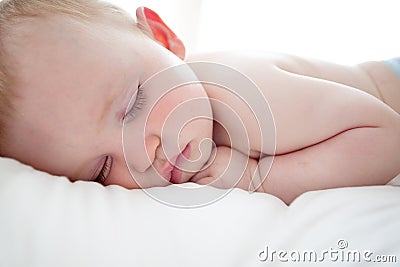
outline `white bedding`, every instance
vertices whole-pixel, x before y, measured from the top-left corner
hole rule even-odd
[[[395,186],[384,186],[348,188],[311,192],[304,194],[289,207],[273,196],[257,193],[252,194],[236,189],[217,202],[200,208],[186,209],[170,207],[156,201],[140,190],[127,190],[117,186],[103,187],[94,183],[81,182],[71,183],[65,178],[48,175],[9,159],[0,159],[0,266],[75,266],[231,266],[310,266],[315,259],[311,255],[316,255],[322,266],[382,266],[374,259],[389,260],[400,262],[400,188]],[[154,188],[149,191],[164,191],[179,197],[179,188],[172,186],[164,188]],[[357,258],[355,254],[360,255],[360,263],[353,263]],[[396,266],[396,263],[387,263],[383,266]],[[212,192],[221,192],[217,189],[206,188]],[[269,257],[265,260],[267,247]],[[350,254],[350,259],[345,258]]]

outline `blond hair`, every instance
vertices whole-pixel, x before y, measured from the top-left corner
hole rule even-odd
[[[6,133],[6,124],[12,122],[12,115],[13,111],[12,100],[16,95],[13,89],[13,82],[15,79],[17,68],[13,68],[12,57],[6,53],[6,38],[10,38],[16,25],[19,25],[30,20],[58,15],[63,15],[70,16],[80,21],[97,21],[100,19],[106,22],[110,21],[115,22],[130,23],[134,23],[133,18],[128,15],[125,11],[107,2],[98,0],[4,0],[0,2],[0,156],[6,156],[2,150]]]

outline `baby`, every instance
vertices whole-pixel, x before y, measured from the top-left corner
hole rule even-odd
[[[67,176],[71,180],[95,181],[105,185],[116,184],[128,188],[163,186],[173,183],[195,182],[225,188],[236,187],[273,194],[288,203],[304,192],[312,190],[348,186],[385,184],[400,173],[400,79],[389,65],[383,62],[370,62],[348,67],[290,56],[255,53],[233,53],[223,52],[194,55],[185,59],[185,49],[183,44],[154,11],[142,7],[137,9],[136,23],[124,12],[108,3],[92,0],[5,0],[0,3],[0,97],[1,107],[0,124],[1,156],[11,157],[51,174]],[[270,113],[254,115],[252,102],[245,101],[233,91],[211,83],[183,83],[173,88],[166,88],[166,84],[195,73],[200,81],[205,75],[182,60],[213,62],[227,66],[249,78],[259,89],[258,93],[267,101]],[[159,84],[152,79],[165,70],[170,70]]]

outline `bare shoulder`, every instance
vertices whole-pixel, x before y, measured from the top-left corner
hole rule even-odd
[[[204,61],[209,62],[213,62],[226,65],[230,67],[235,68],[241,71],[245,71],[253,68],[260,65],[264,67],[269,66],[276,66],[281,61],[290,56],[288,55],[279,54],[257,51],[215,51],[211,52],[199,53],[191,55],[186,58],[186,62]]]
[[[187,58],[186,62],[211,62],[221,64],[235,70],[235,72],[224,73],[226,77],[231,80],[233,85],[242,84],[239,80],[246,77],[250,86],[231,87],[209,81],[203,85],[209,97],[212,101],[213,115],[216,122],[213,138],[217,145],[224,146],[233,147],[242,153],[254,157],[258,157],[259,153],[267,151],[273,154],[274,146],[274,124],[271,112],[267,101],[265,100],[267,91],[271,91],[272,87],[270,83],[275,71],[275,62],[273,54],[248,52],[212,52],[193,55]],[[204,80],[201,73],[195,73],[199,76],[200,80]],[[263,100],[262,104],[258,103]]]
[[[232,140],[236,140],[239,145],[233,147],[246,155],[245,146],[246,140],[250,140],[250,149],[267,155],[288,153],[317,143],[353,126],[356,121],[359,125],[370,124],[376,119],[377,112],[373,112],[374,108],[387,111],[376,98],[380,98],[376,86],[370,76],[363,69],[356,65],[348,66],[311,59],[307,59],[289,55],[258,52],[213,52],[189,56],[187,61],[208,61],[228,65],[250,78],[259,89],[260,97],[251,97],[245,99],[239,95],[222,89],[214,84],[204,86],[209,97],[216,100],[214,103],[225,103],[213,106],[213,113],[217,121],[225,127],[231,126],[232,131],[228,131]],[[240,131],[242,127],[249,134],[246,139],[240,138]],[[218,145],[232,146],[226,140],[228,135],[222,135],[226,137]],[[257,108],[265,108],[267,105],[270,110],[256,111]],[[274,137],[276,133],[279,138],[274,147]],[[263,98],[265,100],[262,105],[256,101]],[[260,114],[261,120],[257,119],[256,115]],[[359,91],[368,92],[369,96]],[[313,130],[318,125],[318,131]]]
[[[376,85],[383,101],[394,109],[398,113],[400,114],[400,77],[386,64],[382,61],[372,61],[360,64],[360,68],[364,69],[365,71],[371,78]]]
[[[210,61],[228,65],[249,76],[261,85],[266,82],[269,84],[274,84],[274,77],[286,79],[286,75],[278,75],[285,73],[314,78],[326,81],[333,82],[358,89],[372,95],[388,104],[399,113],[400,109],[400,80],[394,72],[390,70],[388,66],[381,62],[369,62],[356,65],[345,65],[312,58],[308,58],[279,53],[270,53],[259,51],[236,51],[232,52],[215,52],[198,54],[188,57],[188,61]]]
[[[284,71],[288,73],[320,79],[339,83],[366,91],[374,95],[374,84],[364,70],[356,65],[351,66],[333,63],[313,58],[306,58],[288,54],[278,53],[274,53],[259,51],[216,51],[218,52],[200,53],[187,57],[187,62],[198,61],[206,61],[220,63],[234,68],[256,79],[260,76],[261,80],[272,77],[267,74],[279,71]]]

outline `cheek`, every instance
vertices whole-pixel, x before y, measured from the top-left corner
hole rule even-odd
[[[128,189],[137,189],[141,188],[129,172],[129,170],[124,166],[123,166],[117,170],[112,174],[111,173],[109,177],[106,181],[104,185],[106,186],[109,185],[118,185]]]
[[[149,122],[153,125],[157,125],[158,128],[162,128],[171,127],[175,130],[183,128],[187,124],[192,124],[193,119],[203,118],[212,119],[211,107],[207,96],[204,91],[203,87],[199,85],[186,85],[172,90],[163,96],[153,107],[150,114],[148,122]]]

